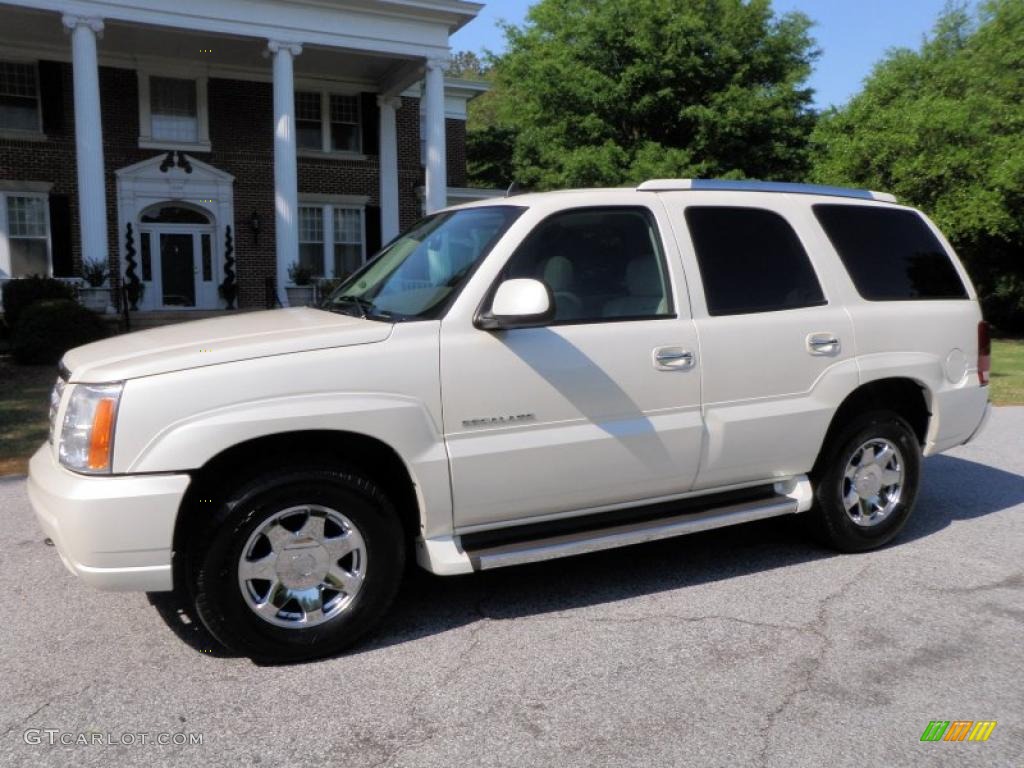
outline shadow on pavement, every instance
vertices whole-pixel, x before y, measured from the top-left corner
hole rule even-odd
[[[456,577],[438,577],[411,566],[383,628],[348,653],[358,654],[448,631],[485,619],[504,620],[580,608],[762,572],[839,555],[808,542],[800,533],[799,521],[793,517],[773,519],[656,542],[565,559]],[[978,518],[1024,502],[1024,477],[975,462],[948,456],[938,456],[925,461],[922,488],[913,518],[892,547],[924,537],[946,528],[952,521]],[[231,656],[206,631],[180,598],[170,593],[152,593],[148,597],[163,619],[180,638],[198,651],[219,656]]]

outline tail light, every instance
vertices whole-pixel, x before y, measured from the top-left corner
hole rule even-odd
[[[978,325],[978,359],[977,366],[980,385],[984,386],[988,385],[991,365],[991,344],[989,323],[982,321]]]

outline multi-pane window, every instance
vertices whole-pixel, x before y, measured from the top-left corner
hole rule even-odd
[[[334,208],[334,272],[336,277],[345,277],[357,270],[362,265],[364,256],[362,211],[358,209],[346,208]]]
[[[330,94],[331,146],[333,151],[359,152],[360,148],[360,124],[359,101],[357,97],[344,95]]]
[[[299,263],[310,270],[316,277],[346,277],[361,267],[365,258],[363,208],[337,206],[327,203],[309,203],[300,206],[298,212],[299,246]]]
[[[36,66],[31,63],[0,61],[0,129],[38,132],[40,128],[38,88]]]
[[[308,91],[297,91],[295,95],[295,113],[297,144],[299,148],[318,151],[351,152],[361,152],[361,131],[360,102],[357,96]]]
[[[197,103],[196,83],[194,80],[152,76],[149,83],[150,95],[151,133],[154,140],[193,143],[199,141],[199,125]]]
[[[296,92],[295,96],[296,108],[296,124],[297,144],[299,148],[321,150],[323,145],[322,130],[322,101],[321,94],[317,92]]]
[[[323,210],[321,206],[301,206],[298,211],[299,215],[299,261],[300,265],[309,269],[316,276],[322,276],[324,272],[324,243]]]
[[[10,277],[22,277],[32,275],[47,275],[50,271],[48,214],[47,209],[47,199],[43,196],[7,194],[6,201],[7,234],[10,259]]]

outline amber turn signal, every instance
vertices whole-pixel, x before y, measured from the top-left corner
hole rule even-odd
[[[103,398],[97,404],[94,416],[90,437],[88,457],[88,467],[92,470],[104,470],[109,466],[116,402],[114,398]]]

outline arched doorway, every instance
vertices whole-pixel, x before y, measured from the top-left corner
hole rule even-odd
[[[215,226],[208,213],[197,207],[181,201],[166,201],[150,206],[141,213],[139,219],[140,257],[140,277],[147,286],[143,306],[153,309],[181,309],[214,308],[218,306],[217,280],[214,252]]]

